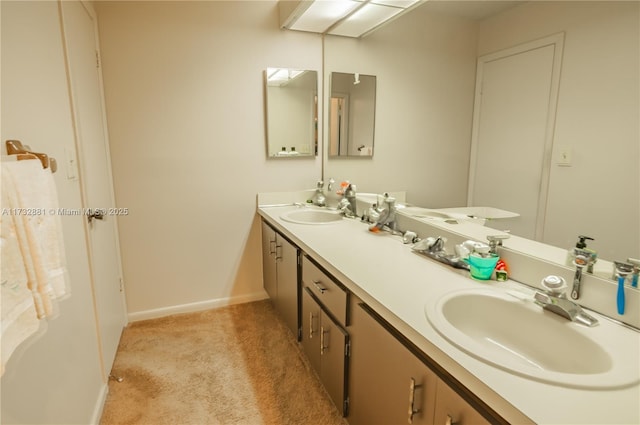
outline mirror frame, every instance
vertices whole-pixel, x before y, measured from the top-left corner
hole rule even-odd
[[[318,120],[319,104],[318,71],[314,70],[287,68],[268,67],[264,72],[265,143],[267,158],[314,158],[318,152],[319,135]],[[288,88],[295,88],[295,92],[289,91],[286,96],[276,96],[275,88]],[[312,74],[316,77],[312,87],[311,81],[305,83],[302,79]],[[308,143],[292,141],[308,139]],[[311,112],[311,117],[306,118],[307,112]]]
[[[331,72],[330,77],[327,120],[328,124],[327,145],[328,158],[373,158],[375,133],[377,76],[357,73]],[[356,140],[353,135],[356,133],[365,135]],[[352,85],[348,85],[345,81],[353,81]],[[342,102],[338,101],[334,102],[334,99],[342,99]],[[339,103],[342,107],[333,108]],[[346,139],[346,144],[343,144],[342,139]],[[338,138],[337,142],[334,137],[335,133]],[[372,88],[372,92],[365,89]]]

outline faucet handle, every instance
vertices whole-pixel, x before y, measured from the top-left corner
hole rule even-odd
[[[495,235],[489,235],[486,237],[491,246],[500,246],[502,245],[502,241],[509,238],[511,236],[508,234],[499,234]]]
[[[551,295],[558,296],[562,294],[567,287],[567,284],[564,278],[554,275],[549,275],[542,280],[541,284]]]
[[[390,197],[388,193],[385,193],[384,196],[383,200],[385,204],[386,204],[391,208],[395,208],[395,206],[396,198],[391,196]]]
[[[633,271],[637,273],[640,268],[640,259],[631,258],[627,258],[627,261],[625,261],[633,266]]]

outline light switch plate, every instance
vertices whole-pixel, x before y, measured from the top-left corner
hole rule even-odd
[[[559,166],[572,166],[572,148],[567,145],[559,145],[556,150],[556,164]]]
[[[69,148],[65,148],[65,159],[67,178],[69,180],[76,180],[78,177],[78,172],[76,155],[74,150]]]

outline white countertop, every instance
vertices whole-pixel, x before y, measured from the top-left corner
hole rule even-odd
[[[424,308],[426,303],[435,301],[448,292],[468,288],[487,287],[501,289],[522,287],[513,281],[500,283],[493,281],[483,283],[472,280],[463,273],[416,254],[397,237],[386,232],[377,234],[369,232],[366,225],[357,220],[347,219],[327,225],[311,225],[290,223],[279,218],[283,213],[299,207],[291,206],[259,207],[258,213],[340,280],[347,288],[369,305],[417,346],[511,423],[568,424],[640,424],[640,385],[620,389],[604,390],[589,390],[569,388],[536,381],[518,376],[485,363],[465,353],[450,343],[433,328],[425,317]],[[640,362],[640,333],[624,328],[624,338],[609,342],[615,349],[636,351]],[[638,374],[638,365],[630,365],[630,373]],[[608,319],[598,316],[601,321]]]

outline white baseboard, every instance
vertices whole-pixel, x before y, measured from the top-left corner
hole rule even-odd
[[[92,417],[90,423],[96,425],[100,424],[101,419],[103,412],[104,407],[108,393],[108,384],[104,383],[102,387],[98,396]]]
[[[229,297],[210,300],[161,308],[130,313],[128,315],[128,321],[132,322],[169,316],[175,314],[196,312],[206,310],[232,305],[256,301],[268,298],[268,294],[264,290],[259,292],[238,296]]]

